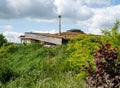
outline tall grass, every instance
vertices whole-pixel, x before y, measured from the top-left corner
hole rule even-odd
[[[66,45],[58,46],[56,46],[52,48],[44,47],[42,45],[36,44],[32,44],[28,45],[21,45],[14,48],[11,48],[4,52],[5,53],[10,54],[6,57],[3,56],[4,60],[2,60],[5,64],[0,63],[5,67],[5,65],[10,68],[11,73],[10,73],[5,70],[5,74],[7,75],[11,74],[13,75],[10,75],[9,80],[4,79],[6,80],[3,83],[1,80],[0,84],[0,87],[5,88],[85,88],[85,85],[83,80],[77,79],[75,73],[74,73],[71,71],[66,72],[64,68],[65,62],[65,61],[69,55],[68,56],[67,47]],[[11,50],[12,49],[15,51],[13,52],[7,52]],[[1,75],[1,78],[4,78],[4,75]]]

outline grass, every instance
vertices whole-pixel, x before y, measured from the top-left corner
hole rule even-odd
[[[8,56],[3,59],[0,59],[0,60],[4,62],[4,64],[0,64],[4,66],[3,67],[7,66],[6,67],[3,73],[0,74],[2,79],[4,79],[4,84],[1,80],[0,85],[0,87],[3,88],[85,88],[85,85],[84,80],[80,79],[77,79],[76,75],[75,73],[71,71],[67,71],[64,69],[65,61],[69,55],[68,54],[66,50],[67,50],[67,45],[57,46],[53,48],[43,47],[42,45],[36,44],[32,44],[24,46],[25,45],[23,45],[15,47],[15,49],[13,48],[9,48],[15,51],[13,52],[7,52],[10,51],[9,49],[3,53],[8,53]],[[3,74],[9,75],[10,75],[9,80],[8,78],[4,78],[7,77]],[[10,70],[11,73],[7,72],[6,69]],[[7,47],[6,45],[5,49]]]

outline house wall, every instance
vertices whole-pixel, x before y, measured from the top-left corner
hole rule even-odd
[[[41,42],[33,39],[21,39],[21,43],[23,44],[24,43],[30,43]]]
[[[27,43],[32,43],[32,40],[27,40]]]
[[[25,36],[30,38],[33,39],[42,41],[49,42],[55,44],[61,45],[62,43],[62,38],[49,37],[47,36],[37,35],[33,33],[26,33]]]

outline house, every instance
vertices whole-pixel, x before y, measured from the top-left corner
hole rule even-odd
[[[60,45],[65,44],[72,38],[78,35],[84,34],[84,32],[80,31],[79,33],[77,29],[77,31],[73,30],[72,31],[70,30],[66,32],[62,32],[59,36],[59,34],[55,34],[43,33],[37,33],[29,32],[25,32],[25,35],[20,36],[21,42],[22,43],[29,43],[40,42],[41,44],[48,45]]]

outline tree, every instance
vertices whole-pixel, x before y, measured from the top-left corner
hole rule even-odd
[[[0,34],[0,47],[5,43],[7,43],[7,41],[3,35],[4,34]]]
[[[115,22],[113,27],[111,28],[113,29],[108,29],[102,30],[103,35],[104,37],[103,38],[104,42],[109,41],[109,43],[110,43],[115,46],[119,47],[120,45],[120,40],[119,42],[120,36],[119,28],[120,26],[120,21],[119,20],[115,20],[117,21]]]

